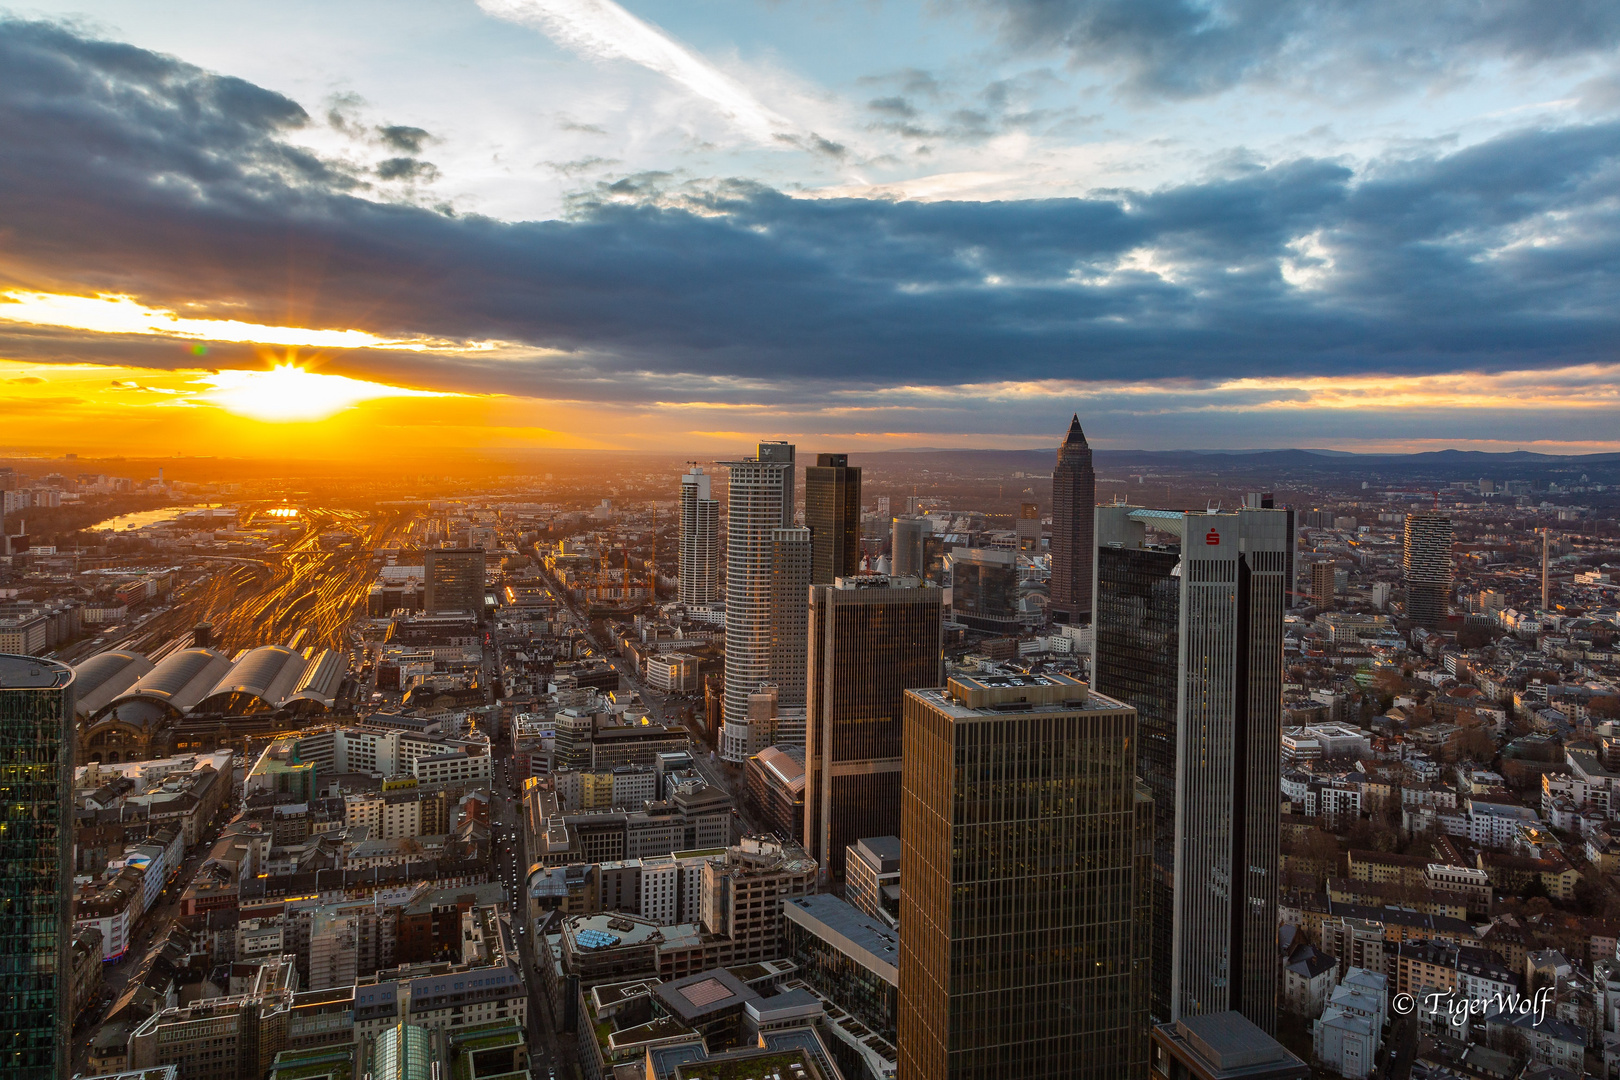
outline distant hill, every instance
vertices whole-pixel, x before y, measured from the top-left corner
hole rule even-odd
[[[1318,449],[1260,449],[1252,450],[1094,450],[1094,458],[1099,469],[1111,471],[1134,468],[1193,473],[1310,474],[1339,477],[1355,474],[1386,479],[1432,475],[1456,480],[1529,476],[1551,471],[1583,470],[1597,483],[1620,479],[1620,453],[1553,455],[1527,451],[1491,452],[1452,449],[1405,454],[1364,454]],[[851,464],[902,469],[959,472],[1050,472],[1056,452],[1055,447],[1024,450],[960,449],[921,449],[851,453]]]

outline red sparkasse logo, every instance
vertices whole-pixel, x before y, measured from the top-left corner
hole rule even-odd
[[[1206,545],[1215,546],[1220,543],[1220,535],[1213,527],[1206,535],[1205,539]]]

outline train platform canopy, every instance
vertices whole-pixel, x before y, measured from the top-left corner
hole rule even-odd
[[[96,714],[117,697],[125,693],[153,669],[153,665],[147,657],[138,653],[119,651],[108,651],[93,656],[75,667],[76,714],[82,718]]]
[[[347,669],[346,657],[334,650],[271,645],[245,650],[233,659],[209,648],[188,648],[171,653],[155,665],[139,654],[110,652],[91,657],[75,669],[82,681],[78,713],[92,721],[107,716],[138,724],[149,723],[161,716],[218,715],[245,715],[294,707],[314,711],[330,710]]]

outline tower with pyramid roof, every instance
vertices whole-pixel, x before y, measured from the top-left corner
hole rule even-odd
[[[1092,613],[1095,481],[1091,450],[1075,413],[1063,443],[1058,450],[1053,476],[1053,520],[1049,611],[1054,621],[1075,624],[1090,623]]]

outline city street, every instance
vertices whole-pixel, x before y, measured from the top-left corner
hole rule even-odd
[[[168,933],[178,915],[180,898],[202,864],[218,835],[221,822],[231,813],[235,799],[230,799],[200,840],[188,853],[177,873],[154,904],[132,928],[130,946],[118,961],[103,963],[104,995],[109,997],[108,1006],[94,1010],[76,1025],[72,1037],[72,1061],[74,1075],[82,1074],[85,1070],[91,1040],[106,1011],[124,992],[153,941]]]
[[[517,941],[522,975],[529,990],[528,1021],[531,1068],[535,1076],[549,1080],[547,1073],[571,1079],[577,1075],[571,1040],[560,1038],[534,964],[533,926],[527,925],[524,891],[528,869],[522,825],[520,798],[510,795],[508,757],[500,757],[495,761],[491,797],[492,856],[497,874],[506,887],[511,921]]]

